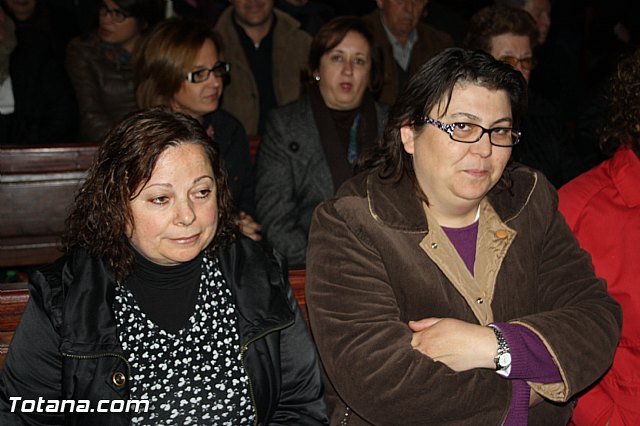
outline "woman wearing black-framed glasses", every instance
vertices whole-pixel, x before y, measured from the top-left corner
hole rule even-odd
[[[171,18],[160,24],[146,36],[134,59],[135,89],[138,106],[142,108],[160,105],[170,106],[174,110],[196,118],[219,145],[226,169],[229,175],[229,187],[240,212],[239,224],[244,235],[256,240],[261,239],[260,226],[252,218],[255,208],[255,186],[249,151],[248,140],[245,130],[236,118],[219,108],[225,82],[228,78],[231,66],[222,60],[222,53],[218,39],[206,24],[181,18]]]
[[[102,0],[98,13],[98,26],[89,36],[72,39],[67,48],[66,67],[75,91],[80,113],[80,127],[79,138],[81,142],[97,142],[126,114],[136,109],[131,58],[141,36],[164,18],[165,4],[164,0]]]

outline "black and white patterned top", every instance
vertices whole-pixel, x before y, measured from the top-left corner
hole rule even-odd
[[[132,414],[132,424],[175,425],[252,425],[255,414],[251,401],[248,377],[242,365],[236,310],[231,293],[220,270],[217,259],[211,260],[204,256],[199,291],[195,308],[187,326],[174,333],[161,329],[141,310],[132,293],[125,285],[118,286],[114,306],[117,322],[118,336],[125,354],[132,365],[133,373],[130,392],[130,399],[149,399],[150,405],[148,412]]]

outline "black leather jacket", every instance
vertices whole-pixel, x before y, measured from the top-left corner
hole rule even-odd
[[[127,400],[129,396],[129,379],[134,373],[123,352],[116,331],[116,321],[111,306],[115,296],[116,281],[109,267],[79,248],[53,264],[35,273],[30,280],[30,300],[12,342],[0,381],[0,425],[24,424],[107,425],[128,425],[131,417],[126,413],[10,413],[12,395],[35,401],[41,396],[45,400],[90,400],[94,409],[98,400]],[[238,310],[238,322],[244,364],[250,378],[251,392],[257,416],[256,424],[285,425],[327,425],[322,383],[315,350],[280,261],[249,239],[240,236],[236,243],[216,251],[225,278],[232,291]]]

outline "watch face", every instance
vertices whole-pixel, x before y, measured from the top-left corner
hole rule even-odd
[[[511,364],[511,357],[510,353],[504,353],[499,356],[498,361],[499,364],[503,369]]]

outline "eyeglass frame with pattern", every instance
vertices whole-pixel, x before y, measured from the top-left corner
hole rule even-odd
[[[225,78],[229,74],[230,70],[230,64],[222,61],[218,61],[211,69],[204,68],[188,73],[185,79],[190,82],[196,84],[202,83],[208,80],[211,74],[219,78]]]
[[[110,16],[113,22],[118,23],[122,23],[128,18],[132,16],[126,12],[120,9],[116,8],[112,9],[108,8],[105,3],[101,3],[99,10],[99,16]]]
[[[470,144],[478,142],[483,137],[486,132],[489,136],[489,140],[491,145],[499,147],[507,148],[515,146],[520,142],[521,132],[515,130],[511,127],[496,127],[488,129],[474,123],[463,122],[445,123],[427,116],[426,116],[414,121],[414,124],[430,124],[448,134],[451,139],[456,142]],[[479,135],[475,140],[465,140],[457,139],[454,136],[455,127],[461,125],[465,125],[474,128],[478,128],[482,130]],[[493,140],[493,134],[497,131],[509,131],[511,135],[511,144],[508,145],[495,143]]]
[[[536,61],[534,57],[530,56],[522,58],[518,58],[510,55],[506,55],[499,58],[499,62],[500,61],[509,65],[516,69],[517,64],[521,64],[523,69],[530,71],[536,66]]]

